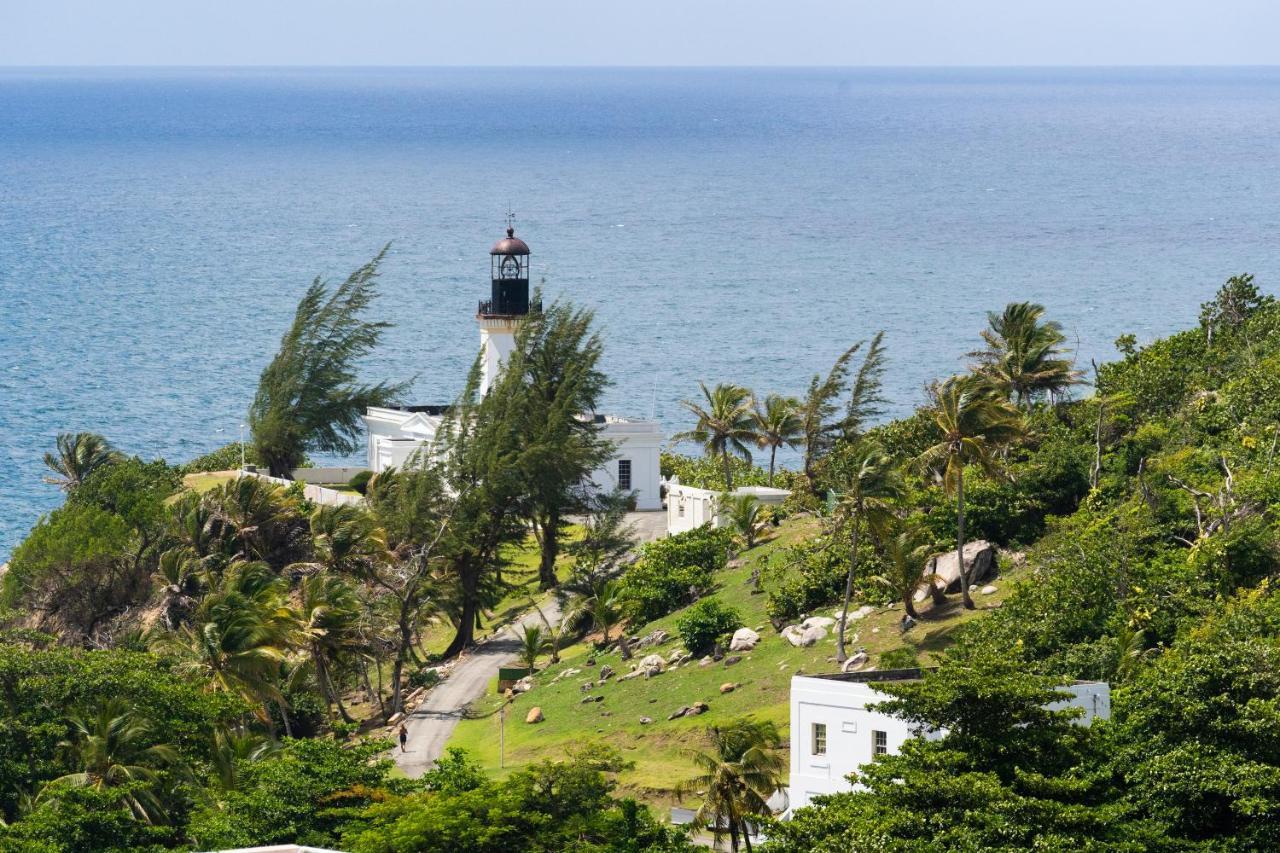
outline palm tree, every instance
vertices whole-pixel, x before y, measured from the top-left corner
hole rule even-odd
[[[55,796],[59,786],[89,787],[99,790],[121,787],[119,802],[139,820],[152,823],[163,818],[162,806],[150,786],[156,782],[159,768],[179,765],[178,753],[169,745],[153,743],[154,727],[148,720],[139,716],[120,697],[105,700],[94,714],[69,716],[70,736],[59,744],[69,763],[81,769],[50,781],[41,792],[41,797]]]
[[[202,586],[202,578],[205,566],[192,549],[184,546],[179,546],[166,551],[160,556],[154,576],[162,585],[161,611],[167,628],[173,630],[184,621],[193,608]]]
[[[354,722],[342,703],[339,689],[335,687],[332,674],[339,658],[360,648],[359,633],[360,603],[353,588],[339,577],[323,572],[305,577],[300,585],[300,638],[314,667],[317,681],[327,705],[335,705],[344,722]]]
[[[290,549],[301,535],[298,508],[280,485],[254,476],[240,476],[207,493],[211,516],[209,524],[217,531],[230,555],[247,561],[268,559]]]
[[[241,764],[259,761],[279,751],[279,742],[267,736],[256,733],[241,725],[236,727],[220,726],[214,730],[212,745],[210,752],[215,781],[219,790],[226,792],[237,790],[239,786],[239,769]]]
[[[309,520],[312,537],[315,562],[329,570],[350,576],[363,577],[368,576],[370,566],[388,560],[388,552],[385,535],[370,512],[362,506],[346,504],[337,506],[321,505],[316,508]]]
[[[901,523],[882,543],[881,549],[887,565],[885,574],[876,576],[875,580],[889,588],[902,603],[906,614],[913,618],[920,618],[914,606],[914,595],[921,585],[924,564],[928,557],[932,544],[927,530],[917,522],[907,520]],[[931,588],[936,590],[936,585],[930,584]]]
[[[56,437],[56,453],[45,453],[44,464],[58,476],[44,478],[45,482],[57,486],[67,492],[73,491],[93,472],[120,459],[122,455],[113,448],[107,440],[100,435],[88,432],[62,433]]]
[[[848,527],[850,555],[841,616],[838,629],[837,660],[842,663],[846,658],[846,629],[858,559],[860,536],[865,523],[873,533],[879,532],[892,516],[892,504],[903,492],[893,459],[881,447],[865,442],[855,442],[838,461],[836,473],[842,489],[835,518],[837,524]]]
[[[758,399],[755,404],[753,414],[759,447],[769,449],[770,455],[768,474],[768,485],[773,486],[777,451],[783,447],[796,447],[802,442],[804,435],[804,426],[800,413],[800,402],[795,398],[770,393],[761,404]]]
[[[297,627],[296,618],[285,604],[285,584],[263,563],[236,562],[226,568],[219,588],[204,597],[191,625],[156,639],[156,650],[178,656],[178,673],[204,683],[208,691],[230,693],[257,707],[260,720],[269,721],[266,704],[273,701],[281,708],[287,733],[290,728],[284,698],[278,684],[282,665]]]
[[[520,643],[519,658],[531,675],[536,669],[537,658],[548,648],[548,641],[541,626],[529,624],[524,626],[518,637]]]
[[[755,495],[747,494],[736,496],[725,494],[720,497],[721,510],[727,514],[730,528],[737,534],[746,549],[753,548],[766,528],[768,523],[763,516],[759,499]]]
[[[967,465],[976,464],[991,476],[998,476],[995,451],[1010,444],[1024,434],[1020,413],[986,381],[975,376],[957,376],[949,379],[936,389],[936,400],[932,412],[933,422],[942,439],[921,453],[915,460],[918,467],[932,472],[940,478],[945,489],[955,494],[957,509],[957,555],[963,602],[967,609],[975,609],[969,590],[968,573],[964,570],[963,550],[965,542],[964,471]]]
[[[1069,386],[1080,383],[1082,374],[1074,369],[1062,346],[1066,339],[1059,322],[1043,321],[1044,306],[1029,302],[1009,303],[1000,314],[988,313],[988,329],[981,331],[986,347],[969,355],[977,360],[975,371],[987,379],[1018,407],[1028,406],[1041,394],[1056,395]]]
[[[731,457],[735,455],[749,463],[752,457],[748,445],[758,443],[751,403],[751,393],[745,388],[731,384],[719,384],[713,389],[708,389],[705,383],[699,382],[706,406],[686,399],[681,404],[698,419],[694,429],[673,435],[674,442],[693,441],[702,444],[706,456],[722,458],[726,491],[733,491]]]
[[[610,629],[621,621],[623,601],[620,584],[614,579],[599,580],[593,587],[591,594],[582,602],[583,610],[590,619],[594,628],[602,632],[601,648],[608,645]]]
[[[859,341],[840,355],[826,376],[814,375],[799,409],[802,430],[803,472],[811,490],[817,477],[816,462],[830,451],[838,440],[852,441],[864,433],[868,423],[882,414],[885,401],[881,394],[885,355],[882,330],[870,340],[861,365],[851,380],[850,373],[852,359],[866,342]],[[847,389],[850,393],[843,414],[839,414],[839,400]]]
[[[687,751],[688,756],[701,773],[677,787],[677,795],[681,797],[692,791],[705,792],[705,800],[695,814],[694,825],[699,828],[711,827],[718,846],[722,833],[728,831],[732,851],[739,851],[739,838],[745,842],[746,850],[751,851],[749,819],[771,815],[767,800],[781,788],[785,763],[778,749],[780,738],[776,725],[771,722],[744,718],[709,728],[705,733],[710,749]]]

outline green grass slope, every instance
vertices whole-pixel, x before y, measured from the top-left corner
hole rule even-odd
[[[617,747],[636,767],[619,775],[620,789],[655,805],[672,802],[675,784],[693,774],[683,750],[696,746],[702,730],[710,724],[749,714],[776,722],[785,732],[789,714],[789,683],[793,674],[835,672],[835,633],[811,648],[794,648],[772,630],[764,613],[765,594],[752,594],[751,576],[754,568],[783,558],[786,546],[817,534],[818,521],[803,518],[785,522],[773,539],[752,549],[719,575],[716,597],[739,610],[745,625],[759,631],[762,641],[734,665],[699,666],[696,660],[650,679],[610,680],[584,693],[582,684],[597,680],[600,665],[609,664],[621,675],[630,670],[615,651],[597,653],[589,643],[580,643],[562,651],[562,661],[537,673],[534,690],[517,697],[506,710],[504,762],[499,759],[501,699],[494,684],[457,729],[449,745],[469,750],[491,773],[500,774],[536,761],[563,757],[572,748],[594,739]],[[853,648],[866,648],[875,667],[884,653],[906,646],[926,665],[945,646],[956,627],[1002,601],[1018,572],[1004,569],[994,594],[978,597],[979,611],[964,611],[955,600],[935,611],[922,604],[923,621],[904,636],[898,629],[902,606],[881,608],[860,622],[852,623]],[[672,637],[655,649],[638,650],[636,659],[654,651],[666,658],[682,645],[675,627],[679,611],[629,632],[645,635],[661,627]],[[701,700],[711,707],[704,715],[667,721],[670,713]],[[527,725],[526,715],[535,706],[542,708],[545,722]],[[731,693],[720,694],[721,684],[739,684]],[[834,604],[816,615],[833,615],[838,606]],[[582,703],[586,695],[603,697],[602,701]],[[582,669],[579,674],[560,676],[568,669]]]

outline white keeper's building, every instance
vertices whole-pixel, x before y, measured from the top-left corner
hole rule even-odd
[[[846,778],[880,754],[897,754],[906,740],[917,736],[932,740],[941,738],[945,731],[915,731],[909,723],[867,706],[892,698],[875,687],[879,683],[919,679],[921,672],[918,668],[793,677],[790,692],[790,770],[788,804],[790,811],[809,805],[815,796],[850,791],[856,787]],[[1053,711],[1075,706],[1084,712],[1075,722],[1088,726],[1096,719],[1110,719],[1110,687],[1106,682],[1078,681],[1059,688],[1070,696],[1049,706]]]
[[[521,321],[529,314],[529,246],[508,227],[506,236],[491,248],[491,298],[480,301],[476,317],[479,326],[482,357],[481,393],[487,392],[515,345],[515,334]],[[615,445],[615,457],[591,475],[589,484],[601,492],[610,492],[617,488],[634,493],[637,510],[661,510],[659,455],[663,436],[658,422],[584,412],[583,417],[600,425],[603,437]],[[368,439],[368,466],[374,473],[403,465],[421,449],[430,454],[447,406],[424,405],[393,408],[368,408],[365,417]]]

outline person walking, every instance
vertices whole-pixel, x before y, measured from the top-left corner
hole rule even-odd
[[[398,733],[401,751],[406,753],[406,745],[408,738],[408,732],[406,726],[402,723],[399,728]]]

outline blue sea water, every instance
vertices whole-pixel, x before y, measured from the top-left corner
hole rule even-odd
[[[611,412],[660,418],[672,431],[686,424],[677,401],[697,393],[696,381],[736,381],[762,391],[798,392],[848,344],[885,328],[891,361],[887,379],[896,414],[920,403],[925,382],[960,369],[987,312],[1017,298],[1041,301],[1064,324],[1083,364],[1113,356],[1113,338],[1128,331],[1145,340],[1194,323],[1198,307],[1229,274],[1250,270],[1272,291],[1280,274],[1280,70],[9,70],[0,75],[0,560],[60,497],[42,482],[41,456],[59,431],[97,430],[131,453],[180,461],[236,438],[259,371],[270,357],[297,298],[314,276],[340,277],[393,240],[376,313],[397,323],[365,370],[370,379],[416,376],[415,401],[444,402],[455,394],[477,345],[474,304],[487,293],[488,253],[510,204],[548,293],[593,305],[606,332]]]

